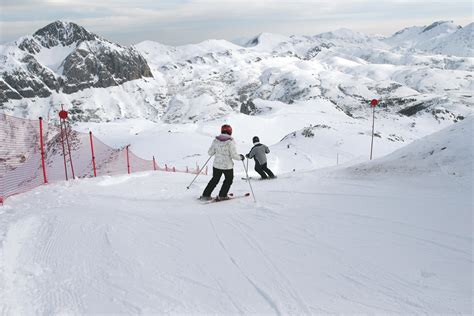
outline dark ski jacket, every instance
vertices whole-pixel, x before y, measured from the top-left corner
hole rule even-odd
[[[262,165],[267,163],[267,161],[266,154],[270,153],[270,152],[269,148],[265,145],[260,143],[256,143],[248,154],[247,157],[250,159],[254,158],[258,164]]]

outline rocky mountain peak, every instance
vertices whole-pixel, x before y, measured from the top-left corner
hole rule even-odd
[[[129,81],[153,76],[147,62],[140,53],[133,48],[123,47],[88,31],[75,23],[56,21],[38,30],[31,36],[25,36],[9,46],[9,50],[0,51],[0,60],[6,61],[0,67],[2,78],[0,82],[0,106],[5,102],[12,99],[20,100],[37,97],[42,98],[49,97],[53,92],[71,94],[89,88],[105,88],[113,86],[117,86]]]
[[[441,26],[451,29],[458,29],[462,27],[457,25],[456,24],[455,26],[453,21],[436,21],[423,29],[420,33],[424,33],[434,29]]]
[[[98,36],[88,31],[82,27],[74,23],[70,22],[56,21],[51,23],[35,32],[33,36],[43,47],[49,48],[60,45],[67,46],[77,42],[95,40],[100,38]]]

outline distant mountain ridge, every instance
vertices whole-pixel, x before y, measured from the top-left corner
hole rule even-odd
[[[437,21],[428,26],[418,27],[412,27],[404,29],[385,39],[384,41],[394,47],[398,47],[404,49],[412,49],[439,54],[451,55],[463,57],[474,57],[473,27],[474,23],[470,23],[464,27],[454,24],[453,21]]]
[[[242,47],[223,40],[208,40],[201,43],[174,47],[148,41],[127,48],[111,42],[73,23],[57,21],[13,43],[0,46],[0,111],[21,116],[49,115],[57,111],[58,104],[63,103],[75,114],[74,119],[80,121],[107,121],[116,119],[141,117],[171,123],[190,122],[219,118],[233,112],[255,115],[270,110],[267,106],[261,109],[257,100],[276,101],[289,104],[320,99],[327,100],[350,117],[364,117],[369,99],[379,98],[384,111],[391,114],[411,116],[428,115],[436,120],[457,121],[468,114],[472,106],[472,73],[474,66],[471,36],[473,24],[461,27],[449,21],[440,21],[427,26],[406,28],[389,37],[372,36],[346,29],[309,36],[292,36],[264,33],[250,39]]]

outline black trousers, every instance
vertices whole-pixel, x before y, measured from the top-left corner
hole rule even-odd
[[[211,179],[205,189],[202,195],[207,197],[211,196],[212,192],[215,188],[219,182],[222,175],[223,173],[225,177],[223,184],[219,193],[219,197],[226,197],[231,186],[233,182],[233,169],[225,170],[214,168],[213,169],[213,175]]]
[[[255,162],[255,171],[264,179],[269,178],[267,177],[274,178],[274,175],[272,171],[267,167],[267,163],[260,165],[258,161],[256,159]]]

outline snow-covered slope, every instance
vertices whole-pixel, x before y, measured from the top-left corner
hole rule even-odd
[[[234,113],[217,120],[184,124],[158,123],[138,119],[117,121],[108,123],[78,123],[76,129],[86,133],[91,129],[97,137],[111,146],[118,148],[130,144],[133,152],[147,159],[156,156],[159,162],[180,166],[190,166],[201,165],[207,160],[207,151],[213,138],[219,131],[223,122],[233,125],[233,136],[237,143],[237,151],[246,154],[252,146],[252,137],[258,135],[262,142],[270,146],[269,164],[278,173],[313,169],[368,160],[371,140],[371,116],[355,118],[349,116],[341,109],[335,108],[333,103],[323,99],[315,99],[308,101],[286,104],[281,102],[257,100],[254,108],[261,113],[255,116],[251,116],[240,113]],[[450,126],[450,121],[442,120],[434,125],[429,118],[416,120],[410,117],[398,116],[396,120],[392,120],[391,116],[377,109],[376,114],[374,148],[374,157],[381,157],[419,138],[437,131],[441,127]]]
[[[472,242],[472,181],[461,181],[458,172],[473,164],[472,148],[464,149],[472,139],[472,117],[463,122],[411,145],[385,159],[368,163],[357,173],[348,168],[280,174],[278,180],[253,182],[257,203],[250,198],[206,205],[202,205],[194,199],[201,193],[209,178],[201,175],[189,191],[185,189],[193,175],[153,172],[73,181],[45,186],[28,193],[10,198],[0,210],[0,308],[5,315],[32,314],[294,314],[472,314],[473,255]],[[239,194],[249,191],[248,183],[239,179],[243,174],[242,166],[237,166],[232,192]],[[448,172],[427,172],[425,166],[435,164]],[[373,173],[381,166],[385,169],[385,174]],[[287,165],[292,158],[281,157]],[[432,156],[427,150],[436,149]]]
[[[373,162],[351,167],[352,170],[361,173],[387,174],[396,173],[409,174],[411,175],[441,173],[451,175],[460,178],[472,184],[474,173],[474,167],[473,163],[474,159],[474,117],[471,116],[461,122],[455,124],[429,136],[419,139],[387,156],[380,158]]]
[[[428,26],[407,28],[396,33],[383,41],[395,48],[400,49],[420,50],[437,54],[471,57],[474,57],[473,30],[473,22],[464,27],[454,24],[453,21],[438,21]]]

